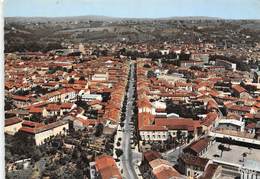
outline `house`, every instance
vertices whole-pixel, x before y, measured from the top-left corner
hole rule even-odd
[[[145,164],[150,164],[148,163],[156,159],[162,158],[161,154],[159,152],[155,151],[147,151],[143,153],[143,157],[144,159],[143,160]]]
[[[48,100],[48,102],[54,102],[52,103],[56,102],[60,102],[61,100],[60,101],[61,97],[61,93],[58,91],[54,91],[52,92],[51,92],[47,94],[44,96],[43,97],[43,98]]]
[[[22,126],[22,124],[23,120],[17,117],[14,117],[6,119],[5,120],[4,132],[10,135],[14,135]]]
[[[185,153],[181,155],[178,160],[178,168],[180,172],[190,178],[195,178],[203,174],[204,171],[209,161],[208,159],[199,157],[198,156],[194,156],[190,154],[186,153]]]
[[[43,110],[43,115],[44,117],[51,116],[59,116],[60,114],[60,105],[53,103],[49,104],[48,103],[47,108],[46,106]]]
[[[97,73],[92,76],[92,81],[107,81],[109,76],[108,73]]]
[[[251,98],[251,97],[245,88],[244,89],[241,85],[237,84],[239,85],[233,85],[232,87],[234,96],[240,98]]]
[[[143,116],[138,115],[139,127],[139,133],[141,137],[142,140],[147,141],[166,141],[171,135],[172,139],[177,137],[178,130],[179,131],[182,138],[186,138],[190,132],[191,132],[196,139],[198,129],[200,126],[199,121],[193,121],[192,119],[180,118],[156,118],[153,123],[153,118],[149,113],[146,115],[141,115]],[[140,113],[143,114],[145,113]]]
[[[258,72],[254,72],[254,81],[252,82],[256,83],[260,83],[260,71],[256,71]]]
[[[207,104],[206,108],[208,112],[218,112],[219,108],[218,105],[215,100],[209,100],[207,103]]]
[[[224,66],[226,70],[229,70],[236,71],[236,64],[234,63],[229,62],[229,61],[218,59],[216,59],[215,64],[217,66]]]
[[[75,98],[77,98],[77,94],[75,90],[72,88],[64,88],[60,90],[59,89],[60,97],[60,102],[63,103],[70,102],[74,102],[78,99]]]
[[[168,179],[173,178],[180,179],[185,177],[181,175],[175,168],[174,169],[168,161],[161,159],[156,159],[149,162],[149,164],[152,170],[152,176],[156,179]]]
[[[218,113],[214,112],[209,112],[206,116],[202,121],[201,124],[204,132],[207,133],[212,130],[215,126],[216,122],[219,120]]]
[[[207,150],[207,149],[209,146],[211,142],[212,141],[208,138],[202,138],[198,140],[193,142],[189,145],[183,149],[184,154],[185,153],[188,153],[195,156],[200,156],[204,154]]]
[[[38,126],[34,127],[21,127],[19,130],[19,132],[25,133],[27,135],[33,138],[34,141],[36,145],[40,145],[45,143],[46,140],[53,136],[60,135],[66,135],[66,132],[69,128],[69,122],[64,120],[61,120],[59,121],[45,125]]]
[[[231,119],[222,119],[218,121],[217,120],[216,126],[217,130],[233,130],[237,131],[244,132],[245,128],[245,122],[241,120]]]
[[[74,119],[73,122],[73,128],[76,130],[82,130],[86,128],[92,128],[97,124],[99,123],[99,120],[91,119],[85,119],[81,117],[78,117]]]
[[[60,106],[60,115],[64,115],[62,114],[67,113],[76,108],[78,106],[76,104],[70,103],[66,102],[68,103],[62,103]]]
[[[143,99],[139,99],[137,103],[138,108],[138,112],[141,113],[145,112],[152,113],[152,105],[150,101],[146,98],[141,98]]]
[[[205,170],[202,175],[197,178],[199,179],[221,179],[222,175],[221,177],[222,168],[221,166],[213,163],[209,163],[211,164],[208,164],[206,168],[205,169]]]
[[[258,110],[254,107],[246,106],[242,106],[234,104],[230,104],[232,105],[225,105],[228,112],[233,113],[240,115],[244,115],[248,113],[253,114],[255,114],[257,111]]]
[[[78,95],[81,99],[83,101],[96,101],[94,100],[102,101],[102,99],[103,99],[101,94],[90,94],[90,93],[89,91],[81,90]]]
[[[31,99],[27,96],[12,95],[12,99],[13,103],[16,107],[21,108],[25,107],[31,104]]]
[[[95,160],[96,178],[99,179],[122,179],[122,177],[114,159],[113,158],[113,157],[106,155],[101,155],[103,156],[98,156]]]
[[[255,127],[255,137],[256,139],[260,139],[260,121],[258,121]]]

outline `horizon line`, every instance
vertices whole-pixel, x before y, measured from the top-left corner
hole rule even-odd
[[[150,20],[155,19],[153,20],[160,19],[166,19],[183,18],[208,18],[211,20],[247,20],[260,20],[260,18],[229,18],[223,17],[205,16],[174,16],[150,17],[136,17],[116,16],[98,15],[72,15],[70,16],[4,16],[4,18],[65,18],[82,17],[101,17],[115,19],[152,19]]]

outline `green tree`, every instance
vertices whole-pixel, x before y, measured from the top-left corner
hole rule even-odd
[[[75,81],[74,78],[69,78],[71,79],[67,82],[70,84],[74,84]]]
[[[115,153],[116,153],[117,158],[118,158],[123,154],[123,150],[121,149],[116,149]]]
[[[219,143],[218,148],[221,152],[220,158],[221,157],[222,157],[223,152],[225,148],[226,147],[222,144],[220,144]]]
[[[156,77],[156,75],[153,71],[149,70],[147,73],[147,77],[149,78]]]
[[[244,152],[242,155],[243,159],[243,163],[246,156],[247,158],[247,153]]]
[[[177,136],[176,136],[178,141],[181,140],[182,136],[182,134],[181,130],[177,130]]]
[[[104,126],[102,125],[104,124],[100,123],[96,126],[95,131],[95,136],[98,137],[102,135]]]

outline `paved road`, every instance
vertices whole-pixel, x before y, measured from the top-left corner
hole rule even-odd
[[[122,162],[123,170],[123,174],[124,178],[129,179],[134,179],[138,178],[136,173],[134,169],[133,162],[133,155],[131,147],[131,137],[133,133],[133,132],[131,129],[131,127],[130,122],[133,115],[133,104],[134,86],[134,82],[135,84],[134,77],[134,64],[131,64],[130,69],[130,79],[128,92],[127,97],[126,116],[126,118],[124,122],[124,131],[122,139],[123,153],[121,160]]]

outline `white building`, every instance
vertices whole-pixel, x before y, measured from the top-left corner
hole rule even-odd
[[[93,81],[107,81],[108,79],[108,73],[97,73],[93,75],[92,78]]]
[[[10,135],[14,135],[22,126],[22,119],[15,117],[7,119],[6,118],[5,123],[4,132]]]
[[[79,92],[79,96],[80,96],[82,101],[90,101],[97,100],[102,101],[102,95],[100,94],[91,94],[89,93],[91,92],[82,90]]]
[[[41,145],[45,143],[46,139],[48,139],[53,136],[60,135],[66,135],[66,132],[69,128],[69,122],[64,120],[61,120],[50,124],[41,126],[36,128],[24,127],[20,128],[19,132],[23,132],[33,137],[34,140],[36,145]]]

